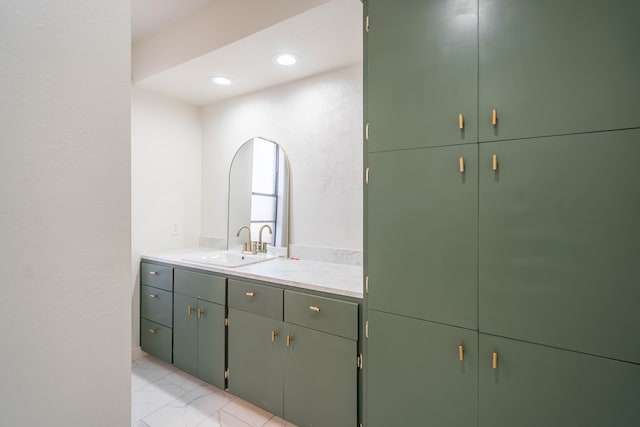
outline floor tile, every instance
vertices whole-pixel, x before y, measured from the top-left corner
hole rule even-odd
[[[236,399],[231,403],[223,408],[223,412],[229,413],[231,415],[244,421],[254,427],[261,427],[274,415],[256,406],[240,399]]]
[[[200,427],[252,427],[251,424],[246,423],[243,421],[228,413],[223,411],[220,411],[213,414],[197,426]]]
[[[177,385],[187,391],[191,391],[195,389],[199,386],[206,384],[205,382],[185,372],[177,370],[163,378]]]
[[[161,379],[154,383],[147,385],[132,393],[132,423],[139,421],[181,397],[187,392],[174,384],[165,380]]]
[[[283,419],[276,416],[274,416],[262,427],[297,427],[297,426]]]

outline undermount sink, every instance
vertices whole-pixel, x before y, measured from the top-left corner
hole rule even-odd
[[[184,261],[200,264],[233,268],[267,261],[278,258],[276,255],[262,253],[254,255],[248,254],[244,254],[234,251],[224,251],[222,252],[217,252],[205,255],[192,256],[183,258]]]

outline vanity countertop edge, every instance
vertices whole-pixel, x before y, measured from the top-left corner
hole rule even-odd
[[[204,254],[210,254],[216,252],[212,250],[196,249],[189,250],[176,250],[160,252],[144,253],[140,255],[142,261],[158,262],[222,274],[231,277],[244,278],[274,283],[292,287],[311,290],[361,299],[363,298],[363,266],[341,264],[286,258],[278,258],[268,261],[232,268],[195,263],[184,259]]]

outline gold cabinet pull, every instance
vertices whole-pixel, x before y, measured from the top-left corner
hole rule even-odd
[[[317,306],[310,306],[309,309],[310,310],[314,312],[320,312],[320,308]]]
[[[159,274],[155,271],[150,271],[149,274],[152,275],[156,275]]]
[[[491,117],[492,125],[495,126],[497,125],[497,119],[498,121],[497,113],[497,109],[493,108],[495,109],[492,109],[492,115]]]
[[[249,297],[253,297],[254,296],[254,292],[246,292],[245,295]]]
[[[286,340],[286,346],[289,347],[290,347],[292,340],[293,342],[293,337],[291,335],[287,335]]]
[[[462,113],[460,113],[458,117],[458,124],[460,130],[464,129],[464,118]]]
[[[187,308],[188,314],[190,317],[193,311],[193,307],[189,306]]]
[[[459,360],[462,361],[464,360],[464,349],[463,345],[459,345],[458,349],[459,353]]]
[[[151,298],[155,298],[153,299],[157,298],[157,295],[155,294],[149,294],[150,299]]]
[[[204,313],[204,311],[202,309],[198,308],[197,311],[197,318],[200,319]]]
[[[278,337],[278,333],[274,330],[272,330],[271,333],[271,341],[274,342],[275,342],[275,339],[277,335]]]
[[[459,159],[459,169],[460,173],[464,173],[465,171],[465,166],[464,159],[465,158],[461,157]]]
[[[157,333],[157,329],[152,328],[148,330],[150,332],[148,333],[155,334]]]
[[[492,357],[492,365],[493,369],[497,369],[498,363],[498,354],[497,352],[493,352]]]
[[[493,154],[492,157],[492,169],[493,171],[497,171],[498,169],[498,159],[496,154]]]

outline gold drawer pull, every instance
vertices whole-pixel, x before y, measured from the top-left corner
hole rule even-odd
[[[157,329],[152,328],[148,330],[151,334],[155,334],[157,333]]]
[[[464,129],[464,118],[462,113],[460,113],[458,117],[458,121],[459,129]]]
[[[190,306],[187,307],[188,314],[190,317],[193,311],[193,308]]]
[[[492,111],[492,125],[495,126],[497,125],[497,119],[498,121],[497,114],[497,109],[494,108]]]
[[[149,294],[148,296],[151,298],[157,298],[159,297],[155,294]]]
[[[152,275],[156,275],[159,273],[155,271],[150,271],[149,274]]]
[[[204,310],[203,310],[199,308],[197,310],[197,318],[200,319],[204,313]]]
[[[493,171],[497,171],[498,169],[498,159],[496,154],[493,154],[492,159],[492,169]]]
[[[458,349],[459,351],[459,360],[462,361],[464,360],[464,349],[463,345],[459,345]]]
[[[497,369],[498,363],[498,354],[497,352],[493,352],[492,359],[492,365],[493,369]]]
[[[286,342],[286,346],[289,347],[290,347],[292,340],[293,342],[293,337],[291,335],[287,335]]]
[[[459,159],[459,169],[460,173],[464,173],[465,171],[465,166],[464,159],[465,158],[461,157]]]
[[[249,297],[253,297],[255,295],[254,292],[246,292],[245,295]]]
[[[320,308],[317,306],[310,306],[309,309],[310,310],[314,312],[320,312]]]
[[[278,337],[278,333],[274,330],[272,330],[271,333],[271,341],[274,342],[275,342],[275,339],[277,335]]]

